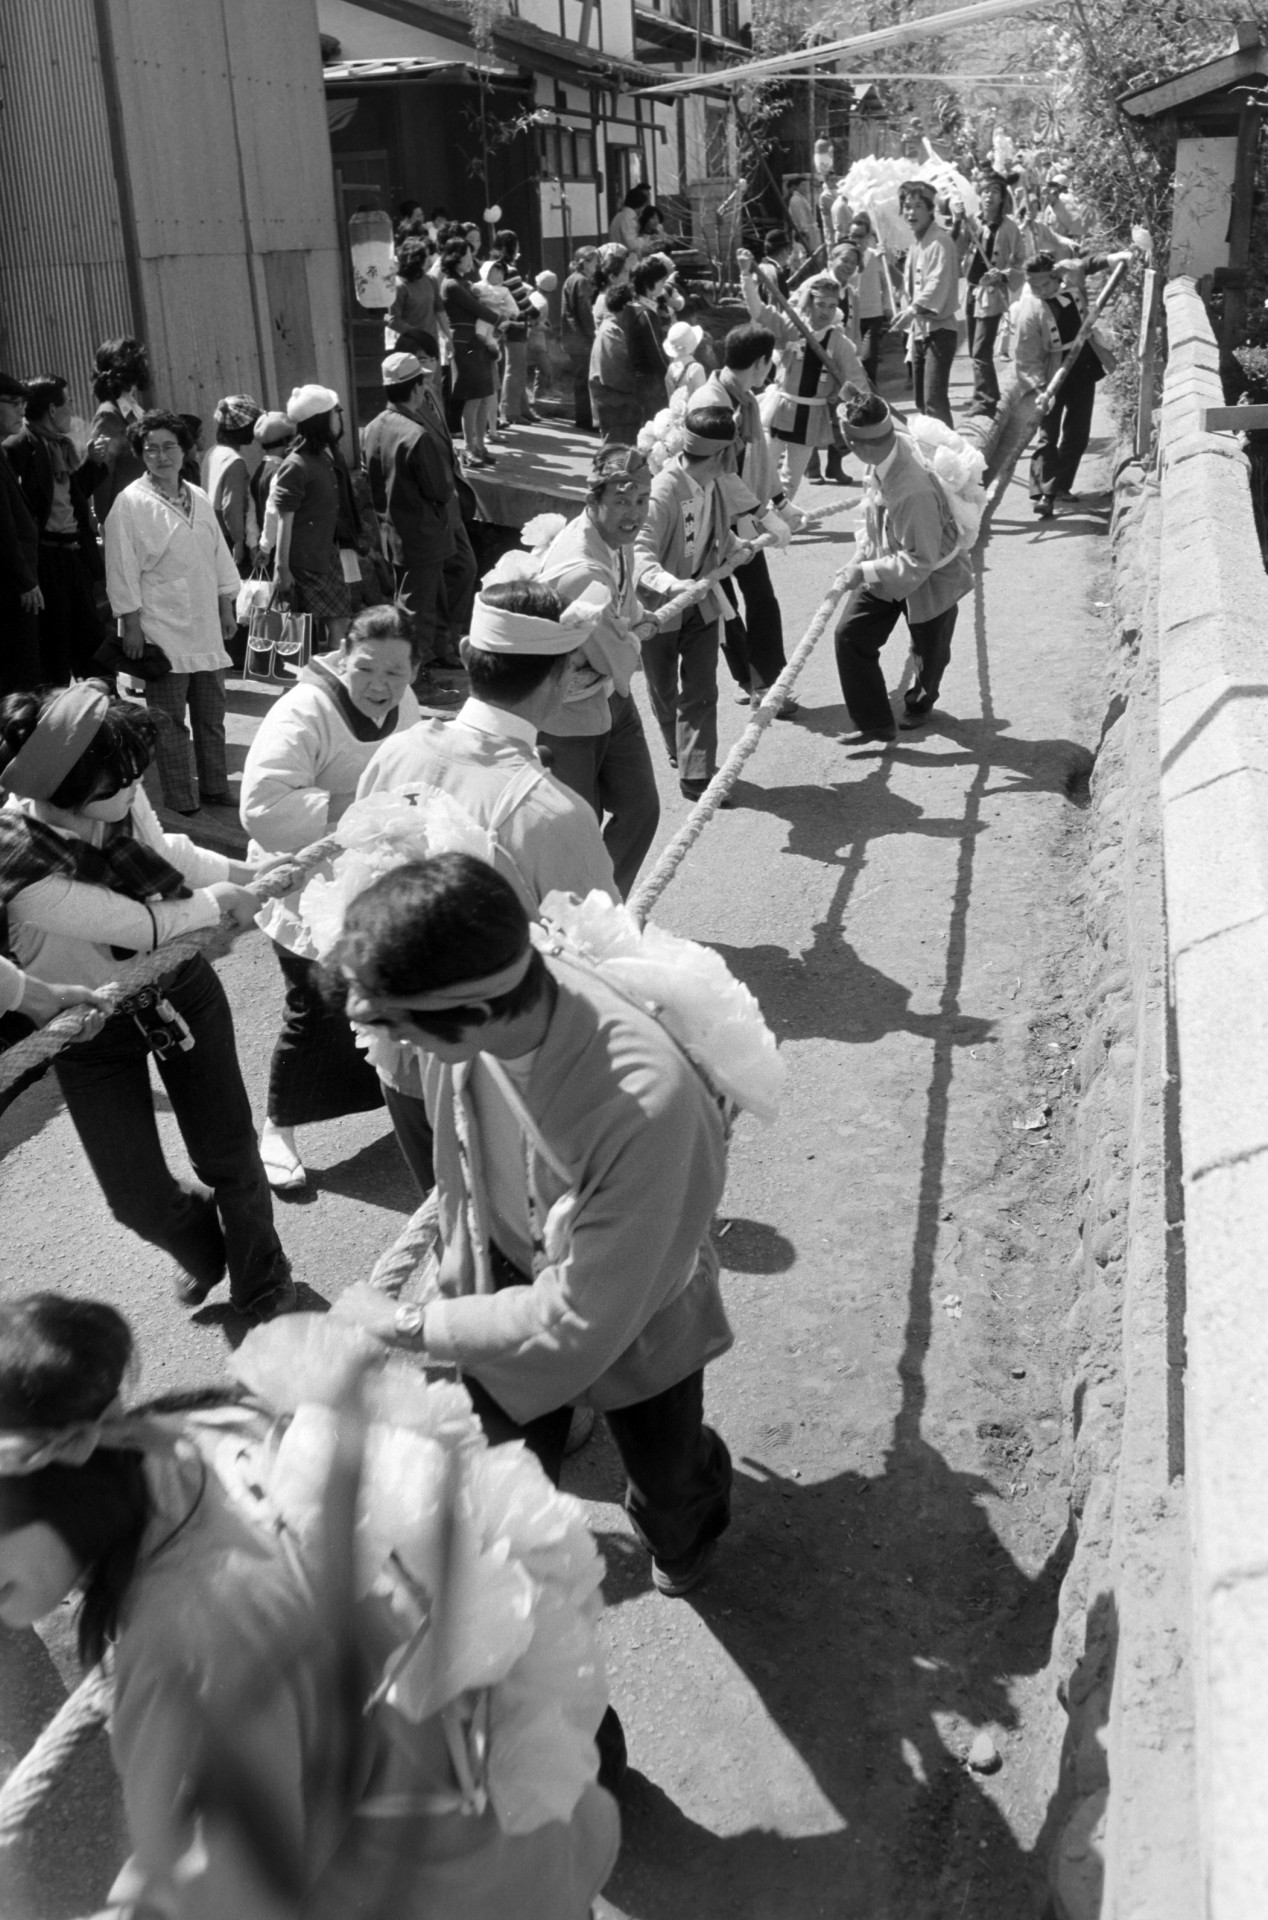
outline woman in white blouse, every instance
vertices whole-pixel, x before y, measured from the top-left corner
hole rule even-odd
[[[360,614],[334,653],[314,659],[265,717],[249,750],[242,778],[241,819],[252,839],[247,858],[299,851],[328,835],[354,797],[362,773],[382,741],[422,717],[410,684],[417,669],[415,645],[395,608],[377,607]],[[382,1106],[380,1078],[356,1045],[341,1003],[330,1006],[315,961],[303,953],[302,930],[291,903],[276,901],[261,915],[260,924],[272,939],[286,986],[283,1023],[270,1070],[267,1118],[259,1143],[266,1174],[276,1192],[294,1192],[306,1186],[306,1173],[295,1144],[295,1127]]]
[[[229,936],[252,925],[259,903],[244,887],[249,869],[163,830],[138,784],[155,748],[153,717],[107,695],[99,682],[85,681],[50,693],[9,695],[0,709],[0,892],[10,959],[34,980],[96,989],[117,975],[119,961],[196,928],[221,927]],[[128,1011],[112,1016],[94,1037],[63,1050],[54,1067],[71,1118],[114,1217],[178,1262],[177,1297],[198,1306],[228,1273],[231,1306],[249,1317],[266,1318],[295,1305],[295,1289],[272,1220],[271,1202],[238,1063],[228,1001],[206,957],[186,959],[162,984],[163,1005],[146,1013],[144,1033]],[[157,1128],[148,1073],[152,1050],[198,1184],[180,1182],[166,1164]]]
[[[207,494],[180,478],[182,460],[192,444],[187,426],[178,414],[150,410],[128,432],[146,472],[118,494],[103,529],[108,594],[127,655],[140,661],[147,641],[162,650],[170,669],[160,678],[146,679],[146,703],[159,722],[157,761],[164,805],[181,814],[192,815],[203,805],[230,805],[225,740],[225,671],[232,663],[223,643],[235,634],[239,575]],[[186,721],[187,708],[193,729],[192,749]]]

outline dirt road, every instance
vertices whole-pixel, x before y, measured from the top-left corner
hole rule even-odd
[[[1072,1193],[1063,1150],[1063,1093],[1077,1029],[1073,965],[1081,930],[1067,900],[1099,717],[1104,497],[1040,526],[1015,484],[997,512],[973,596],[963,603],[942,707],[929,728],[887,753],[848,750],[829,640],[804,675],[800,719],[771,729],[729,813],[718,818],[657,911],[664,924],[714,944],[759,998],[791,1066],[786,1113],[774,1128],[740,1125],[719,1239],[736,1348],[709,1373],[709,1407],[737,1462],[735,1518],[708,1584],[686,1603],[656,1596],[621,1516],[615,1455],[602,1434],[570,1466],[568,1483],[589,1501],[609,1566],[604,1634],[631,1753],[625,1848],[602,1912],[616,1920],[1021,1920],[1041,1907],[1034,1853],[1054,1768],[1050,1711],[1039,1697],[1063,1556],[1061,1335]],[[0,1121],[4,1222],[0,1288],[63,1284],[115,1300],[139,1329],[150,1392],[216,1376],[227,1331],[216,1304],[188,1319],[173,1302],[164,1262],[110,1222],[47,1083]],[[380,1114],[307,1130],[314,1194],[282,1211],[282,1231],[303,1283],[326,1301],[366,1270],[410,1205],[410,1192]],[[70,1915],[104,1892],[114,1834],[97,1755],[82,1783],[95,1812],[75,1860],[36,1845],[5,1912]],[[223,968],[257,1107],[281,996],[264,943],[247,940]],[[10,1635],[0,1646],[10,1749],[21,1748],[59,1683],[39,1643]],[[852,513],[838,510],[831,540],[800,544],[773,563],[791,643],[841,558]],[[965,1765],[970,1741],[985,1728],[1003,1764],[985,1776]],[[1103,441],[1080,476],[1087,488],[1108,479]],[[805,504],[854,503],[858,492],[809,488]],[[667,831],[685,810],[663,764]],[[744,717],[726,689],[722,725],[734,737]],[[898,636],[887,660],[892,686],[903,668]]]

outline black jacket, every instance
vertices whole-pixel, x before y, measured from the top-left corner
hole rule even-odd
[[[40,533],[44,531],[54,500],[54,474],[52,457],[45,439],[27,424],[2,444],[17,479],[26,505]],[[86,460],[70,477],[70,494],[81,550],[97,570],[104,573],[91,511],[92,493],[104,476],[104,466]]]

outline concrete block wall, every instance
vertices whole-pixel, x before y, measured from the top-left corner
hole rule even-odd
[[[1158,602],[1160,781],[1168,952],[1180,1081],[1179,1124],[1185,1214],[1186,1318],[1185,1472],[1190,1516],[1198,1807],[1204,1920],[1261,1920],[1268,1911],[1268,1318],[1268,587],[1253,521],[1246,461],[1235,436],[1199,432],[1198,407],[1223,404],[1215,342],[1193,280],[1179,277],[1165,289],[1168,364],[1160,426],[1162,528]]]

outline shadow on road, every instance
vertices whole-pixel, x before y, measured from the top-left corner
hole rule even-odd
[[[660,1789],[636,1775],[625,1806],[625,1847],[607,1897],[632,1920],[776,1920],[820,1914],[841,1920],[1019,1920],[1040,1912],[1044,1899],[1042,1859],[1026,1850],[943,1732],[948,1720],[1007,1731],[1017,1724],[1011,1683],[1046,1665],[1071,1538],[1064,1536],[1034,1577],[1019,1567],[995,1531],[982,1500],[1003,1488],[952,1466],[922,1434],[955,1049],[988,1036],[992,1024],[961,1009],[975,852],[1002,734],[992,703],[979,555],[972,611],[982,722],[945,723],[962,749],[949,762],[971,768],[961,818],[929,820],[889,788],[893,754],[842,794],[799,788],[766,796],[793,823],[789,851],[841,866],[839,884],[810,951],[798,962],[778,949],[721,950],[784,1034],[867,1041],[900,1027],[932,1040],[899,1377],[901,1401],[881,1473],[846,1472],[809,1486],[749,1459],[738,1464],[734,1520],[708,1584],[689,1600],[747,1680],[840,1819],[840,1831],[797,1840],[766,1829],[719,1835],[691,1821]],[[959,841],[938,1011],[912,1016],[909,990],[861,962],[840,932],[873,833],[926,831]],[[1023,776],[1014,790],[1061,791],[1073,743],[1009,743],[1002,762]],[[607,1537],[609,1605],[647,1590],[647,1559],[626,1536]],[[707,1703],[701,1714],[699,1768],[712,1765]],[[586,1473],[610,1478],[615,1460],[602,1449]]]

